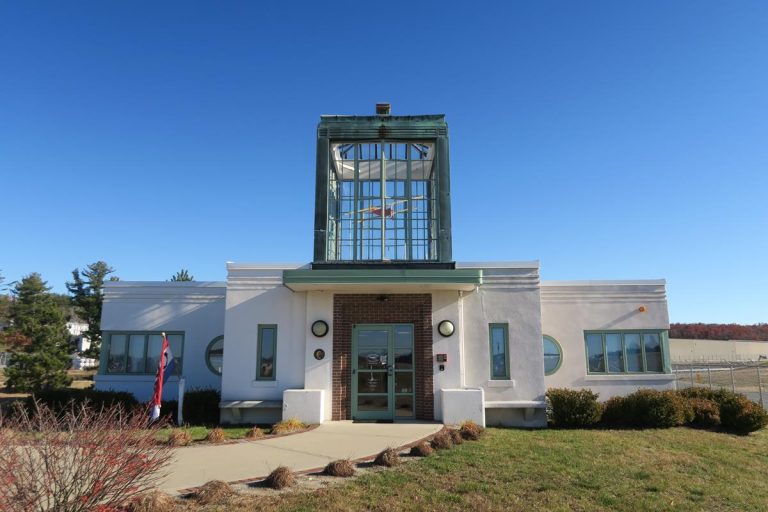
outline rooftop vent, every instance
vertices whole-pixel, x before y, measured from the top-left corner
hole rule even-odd
[[[382,116],[386,116],[390,115],[391,111],[391,105],[388,103],[377,103],[376,106],[376,114]]]

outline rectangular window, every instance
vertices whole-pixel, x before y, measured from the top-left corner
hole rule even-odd
[[[128,346],[126,372],[129,373],[145,373],[145,335],[131,334],[128,338]]]
[[[277,325],[258,325],[257,362],[257,374],[256,378],[259,380],[275,380],[276,376],[276,339]]]
[[[585,333],[585,338],[588,373],[595,374],[604,373],[664,373],[664,352],[663,348],[666,341],[666,331],[591,331]]]
[[[107,353],[105,373],[114,374],[136,374],[153,375],[157,372],[162,344],[162,337],[160,332],[105,332],[103,336]],[[183,355],[184,337],[183,333],[166,334],[177,366],[178,374],[181,374]]]
[[[489,324],[490,352],[491,379],[508,380],[510,377],[509,371],[508,334],[508,324],[498,324]]]

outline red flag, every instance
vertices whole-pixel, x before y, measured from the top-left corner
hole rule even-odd
[[[152,408],[150,421],[154,421],[159,418],[162,398],[162,393],[164,381],[164,374],[167,363],[166,359],[168,350],[168,340],[166,335],[162,332],[163,340],[160,355],[159,363],[155,381],[152,402]]]

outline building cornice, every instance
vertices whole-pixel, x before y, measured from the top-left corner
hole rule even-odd
[[[541,281],[541,302],[600,303],[623,302],[666,302],[666,281],[662,279],[655,280],[622,280],[600,281]]]

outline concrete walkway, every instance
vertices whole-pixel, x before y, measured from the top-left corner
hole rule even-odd
[[[328,462],[342,458],[357,459],[372,456],[386,448],[403,446],[433,434],[443,427],[439,423],[405,423],[383,424],[342,421],[325,423],[308,432],[266,440],[238,442],[231,444],[190,446],[176,449],[166,478],[160,487],[164,492],[177,493],[183,489],[199,486],[211,480],[235,481],[249,479],[257,479],[267,475],[278,466],[285,465],[295,472],[324,467]]]

